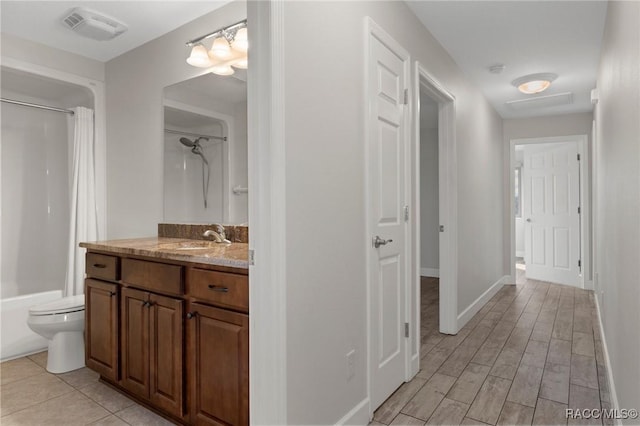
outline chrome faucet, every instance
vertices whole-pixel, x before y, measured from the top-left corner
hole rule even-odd
[[[217,224],[215,224],[216,231],[210,229],[205,231],[203,234],[203,238],[214,237],[214,242],[219,243],[223,243],[230,244],[231,242],[226,237],[224,226]]]

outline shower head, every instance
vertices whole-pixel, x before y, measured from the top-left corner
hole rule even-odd
[[[208,141],[209,139],[210,138],[203,137],[199,137],[197,138],[193,141],[185,137],[181,137],[183,138],[180,138],[180,143],[184,144],[183,145],[191,148],[200,147],[200,141],[203,140]]]
[[[187,138],[183,137],[181,138],[180,139],[180,143],[181,143],[186,146],[191,148],[196,146],[197,142],[198,141],[194,142]]]

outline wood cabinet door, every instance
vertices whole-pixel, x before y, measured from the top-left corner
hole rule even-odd
[[[114,381],[118,381],[118,289],[118,285],[90,279],[85,279],[85,361],[87,367],[97,372],[102,376]]]
[[[135,394],[148,398],[149,392],[149,293],[142,291],[124,287],[121,291],[121,352],[122,374],[121,383],[123,387]]]
[[[248,315],[229,311],[191,302],[188,317],[188,342],[189,360],[188,365],[191,423],[196,424],[231,425],[248,425],[249,421],[249,370],[248,366],[249,356],[248,348],[249,328],[249,320]]]
[[[150,304],[149,315],[149,326],[150,334],[149,338],[150,400],[156,406],[179,417],[183,417],[184,411],[183,392],[184,394],[183,372],[184,334],[184,301],[151,293],[149,300]]]

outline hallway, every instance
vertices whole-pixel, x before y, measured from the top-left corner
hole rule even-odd
[[[438,333],[438,280],[433,278],[422,278],[421,303],[422,339],[420,371],[413,380],[402,385],[374,414],[373,425],[476,424],[524,425],[528,424],[551,425],[567,424],[566,408],[611,409],[598,317],[592,292],[570,287],[529,280],[518,270],[518,284],[504,286],[454,337]],[[601,420],[585,419],[570,420],[568,424],[603,424]],[[612,420],[604,420],[604,425],[613,424]]]

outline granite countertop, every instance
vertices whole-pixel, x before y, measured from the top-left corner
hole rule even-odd
[[[248,269],[248,243],[220,244],[208,241],[179,238],[156,237],[127,239],[80,243],[80,246],[88,249],[119,254],[127,254],[190,262],[243,269]]]

